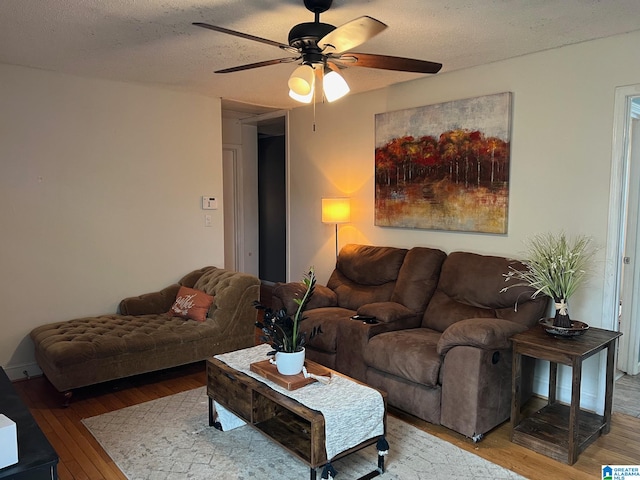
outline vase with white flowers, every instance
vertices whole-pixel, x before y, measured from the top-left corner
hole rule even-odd
[[[552,298],[555,304],[556,313],[553,322],[553,327],[571,328],[572,324],[568,309],[568,300],[585,280],[590,271],[590,263],[596,251],[591,238],[583,235],[570,239],[563,233],[555,235],[548,233],[536,235],[527,241],[526,259],[521,261],[526,267],[523,271],[511,267],[509,272],[505,274],[505,282],[518,281],[506,287],[502,291],[518,286],[527,286],[535,289],[532,298],[542,295],[546,295]]]
[[[307,340],[307,333],[300,331],[300,322],[306,318],[303,314],[313,294],[316,283],[315,269],[311,267],[302,281],[304,292],[301,297],[297,297],[293,299],[297,307],[295,314],[291,316],[285,308],[274,310],[264,306],[258,302],[254,302],[255,308],[263,312],[262,321],[257,321],[256,325],[262,332],[261,340],[271,345],[273,349],[267,355],[274,355],[277,370],[284,375],[294,375],[300,373],[304,364],[305,353],[304,346]],[[315,327],[309,334],[309,340],[321,332],[321,327]]]

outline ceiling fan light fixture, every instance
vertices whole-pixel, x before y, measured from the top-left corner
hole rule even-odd
[[[311,103],[312,99],[313,101],[314,92],[312,88],[311,92],[306,95],[300,95],[293,91],[294,90],[289,90],[289,96],[293,99],[299,102],[307,104]]]
[[[295,69],[288,80],[289,95],[299,102],[308,103],[315,102],[317,96],[323,101],[332,102],[346,95],[351,89],[339,72],[334,60],[343,67],[352,66],[388,70],[433,74],[440,71],[442,64],[422,60],[384,55],[351,52],[352,49],[382,32],[388,26],[378,20],[365,15],[337,27],[320,21],[320,15],[331,7],[333,0],[304,0],[305,7],[314,14],[314,21],[299,23],[290,29],[287,44],[218,26],[195,21],[193,25],[229,35],[279,48],[291,54],[292,56],[257,62],[217,70],[213,73],[230,73],[302,60],[302,64]],[[322,92],[316,92],[316,88],[321,88]]]
[[[291,91],[298,95],[303,97],[308,95],[313,92],[315,73],[313,67],[307,64],[303,64],[296,68],[289,78],[288,85]]]
[[[323,79],[323,93],[328,102],[332,102],[341,98],[350,92],[350,88],[344,78],[336,71],[327,69]]]

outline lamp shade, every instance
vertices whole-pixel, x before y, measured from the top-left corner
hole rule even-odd
[[[341,75],[337,71],[331,70],[325,73],[323,81],[323,92],[328,102],[332,102],[341,98],[349,93],[350,89],[347,83]]]
[[[311,103],[313,99],[314,93],[313,89],[306,95],[300,95],[290,89],[289,92],[289,96],[293,99],[299,102],[307,104]]]
[[[350,199],[345,197],[343,198],[322,198],[322,223],[345,223],[350,222]]]
[[[291,91],[298,95],[303,97],[308,95],[313,91],[314,85],[315,72],[312,66],[307,64],[303,64],[295,69],[288,81],[288,85]]]

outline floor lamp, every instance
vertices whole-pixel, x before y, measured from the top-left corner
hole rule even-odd
[[[331,223],[335,224],[335,248],[336,258],[337,258],[339,249],[338,248],[338,223],[346,223],[350,222],[350,199],[346,197],[342,197],[340,198],[322,198],[322,223]]]

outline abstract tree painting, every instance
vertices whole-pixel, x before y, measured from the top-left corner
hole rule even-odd
[[[496,94],[375,115],[375,224],[379,226],[503,234],[507,232],[509,188],[511,92]]]

